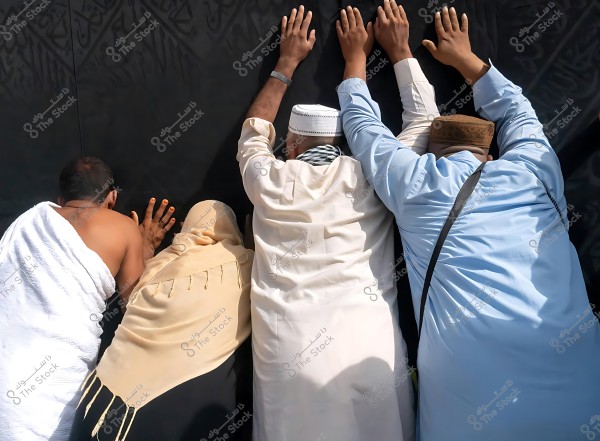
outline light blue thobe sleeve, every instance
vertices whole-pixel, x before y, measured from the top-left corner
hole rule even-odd
[[[393,133],[382,123],[379,107],[372,99],[365,82],[357,78],[349,78],[341,83],[338,90],[344,132],[353,155],[361,164],[368,181],[376,191],[383,203],[398,217],[406,203],[424,204],[426,200],[418,197],[449,182],[455,182],[458,189],[464,180],[464,172],[472,172],[477,166],[477,161],[464,160],[464,156],[457,156],[451,160],[436,161],[434,154],[425,154],[420,156],[394,137]]]
[[[528,170],[537,176],[548,189],[552,197],[559,202],[562,210],[564,202],[564,182],[559,161],[543,131],[543,127],[529,101],[522,95],[522,89],[511,82],[500,73],[495,67],[491,66],[490,70],[473,85],[475,107],[482,117],[496,123],[497,139],[502,159],[521,164]]]

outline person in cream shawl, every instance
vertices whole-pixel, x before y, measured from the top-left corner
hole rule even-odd
[[[96,369],[82,385],[83,395],[79,404],[70,440],[188,440],[217,439],[240,440],[250,439],[252,427],[251,365],[249,292],[253,251],[245,248],[232,209],[219,201],[205,201],[197,204],[191,209],[173,243],[148,262],[144,272],[128,301],[127,310],[111,344]]]

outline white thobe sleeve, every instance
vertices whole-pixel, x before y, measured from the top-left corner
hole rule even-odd
[[[435,92],[433,86],[429,83],[418,62],[414,57],[399,61],[393,65],[403,106],[402,121],[403,119],[402,131],[396,138],[419,155],[426,153],[431,123],[434,118],[440,115],[435,100]]]
[[[276,159],[272,152],[272,147],[275,140],[276,134],[274,127],[271,122],[258,118],[249,118],[244,121],[240,138],[238,142],[238,148],[237,159],[239,163],[243,184],[246,192],[249,198],[254,205],[260,200],[261,192],[272,171],[279,169],[284,165],[284,162]]]

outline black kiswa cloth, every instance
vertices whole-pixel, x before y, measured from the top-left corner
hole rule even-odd
[[[183,383],[154,399],[134,413],[133,401],[143,399],[143,385],[127,405],[97,379],[91,383],[91,388],[77,409],[69,441],[196,441],[213,439],[227,434],[230,441],[252,441],[252,369],[251,336],[224,362],[212,371]],[[101,422],[96,434],[91,436],[99,422]],[[93,403],[86,414],[86,408],[93,399]],[[191,358],[185,361],[193,363],[195,359]],[[107,415],[104,421],[100,420],[103,414]]]

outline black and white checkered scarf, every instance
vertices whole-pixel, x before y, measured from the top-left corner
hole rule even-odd
[[[314,147],[304,152],[296,157],[295,159],[306,162],[314,166],[327,165],[331,164],[337,157],[344,155],[342,151],[339,147],[329,145],[320,146]]]

